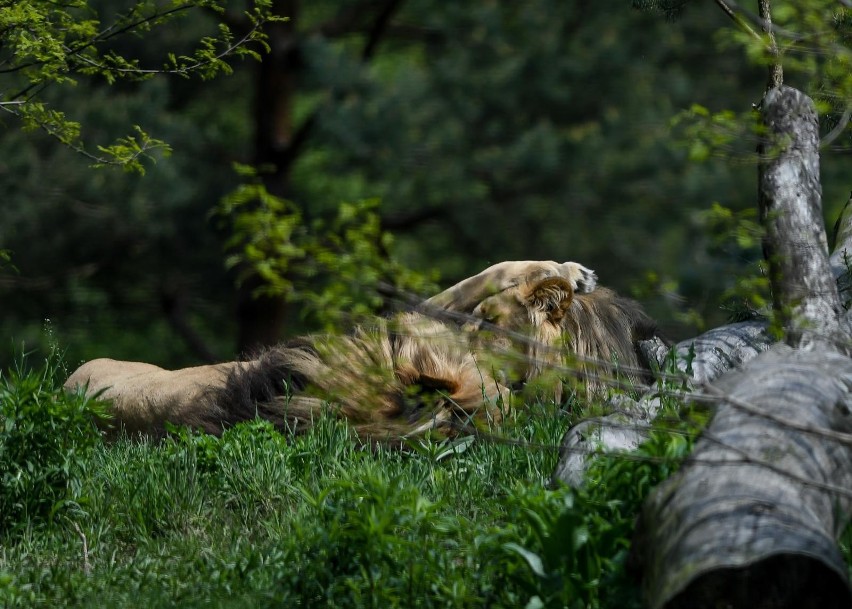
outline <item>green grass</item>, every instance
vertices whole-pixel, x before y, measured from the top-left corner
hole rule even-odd
[[[593,471],[594,482],[586,492],[546,489],[569,417],[552,404],[532,404],[499,432],[512,442],[464,438],[455,442],[417,441],[408,452],[362,446],[343,423],[327,417],[306,435],[288,439],[260,421],[241,425],[216,438],[179,431],[160,444],[125,440],[104,444],[84,414],[98,410],[98,403],[62,393],[52,362],[42,370],[21,370],[0,376],[0,430],[14,417],[27,433],[0,435],[0,442],[17,443],[14,455],[0,443],[0,474],[7,483],[24,472],[37,482],[38,494],[23,493],[11,482],[0,487],[0,499],[25,506],[7,517],[0,541],[0,606],[5,607],[414,607],[639,607],[638,592],[622,571],[633,520],[647,488],[634,481],[652,479],[664,470],[648,463],[603,458]],[[40,449],[54,435],[54,458],[44,462],[34,460],[29,450]],[[38,404],[22,414],[16,403]]]

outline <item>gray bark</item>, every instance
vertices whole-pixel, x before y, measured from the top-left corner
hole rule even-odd
[[[611,451],[631,451],[647,439],[653,419],[660,407],[658,392],[654,389],[635,400],[620,395],[610,405],[611,414],[582,421],[568,430],[562,440],[559,459],[551,480],[552,484],[562,483],[576,487],[582,484],[588,457],[599,450]],[[770,347],[775,342],[768,332],[767,323],[759,321],[748,321],[728,325],[711,330],[697,337],[685,340],[670,347],[657,339],[640,343],[640,348],[646,361],[663,370],[671,350],[675,351],[677,368],[693,386],[713,381],[727,371],[742,365]]]
[[[776,311],[785,317],[788,344],[803,348],[833,347],[834,337],[838,331],[842,309],[835,279],[829,264],[827,241],[823,223],[819,166],[819,139],[817,114],[813,102],[801,92],[786,86],[767,91],[762,104],[763,123],[769,134],[761,146],[761,161],[759,175],[759,199],[760,213],[766,232],[764,246],[765,256],[770,264],[770,275]]]
[[[760,208],[766,231],[765,252],[769,261],[775,308],[785,322],[786,343],[763,353],[773,341],[760,323],[732,324],[675,346],[680,356],[694,343],[695,355],[690,372],[707,400],[718,403],[713,420],[679,473],[654,491],[645,504],[632,551],[652,608],[849,607],[852,602],[847,573],[835,541],[852,514],[852,368],[848,315],[841,305],[836,281],[850,283],[842,252],[852,252],[852,212],[848,203],[837,232],[835,254],[829,259],[822,219],[816,114],[811,100],[793,88],[781,87],[768,91],[761,108],[768,136],[761,149]],[[622,450],[632,448],[646,437],[656,403],[651,392],[634,403],[618,402],[617,413],[578,425],[567,433],[555,478],[573,485],[581,484],[586,456],[594,450]],[[661,345],[650,343],[640,346],[647,360],[660,362],[665,352]],[[678,360],[679,371],[687,373],[685,361]]]
[[[563,438],[557,465],[551,477],[551,486],[565,484],[574,487],[582,486],[589,457],[599,450],[604,450],[609,453],[621,451],[628,452],[635,449],[647,439],[653,420],[660,408],[660,398],[649,391],[637,401],[625,396],[618,396],[609,403],[611,414],[584,420],[570,428]]]
[[[724,397],[711,424],[696,445],[687,465],[653,492],[646,505],[637,532],[634,550],[643,568],[647,595],[651,608],[780,607],[848,608],[852,599],[846,580],[846,567],[835,542],[852,508],[852,418],[852,359],[832,352],[811,352],[780,345],[725,377],[714,387]],[[809,428],[825,433],[804,433]]]
[[[766,322],[755,320],[735,323],[710,330],[697,337],[679,342],[673,347],[676,357],[676,364],[681,373],[688,374],[692,383],[696,385],[714,380],[729,370],[733,369],[752,359],[776,341],[768,331],[768,326]],[[670,355],[669,348],[647,341],[639,346],[648,360],[656,363],[658,367],[663,368],[666,360]]]
[[[829,260],[822,220],[816,112],[810,99],[792,88],[782,87],[767,91],[761,113],[768,134],[761,148],[760,209],[767,232],[765,246],[776,309],[784,318],[788,347],[777,347],[704,389],[721,400],[713,419],[679,474],[653,491],[645,505],[634,546],[652,608],[849,607],[852,600],[847,573],[835,541],[852,512],[852,361],[847,357],[849,334]]]

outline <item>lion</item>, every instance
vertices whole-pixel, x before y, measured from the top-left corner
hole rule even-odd
[[[620,375],[633,382],[645,382],[649,375],[637,370],[647,369],[637,349],[637,342],[657,336],[657,324],[635,300],[620,296],[610,289],[597,286],[595,273],[579,265],[550,263],[531,267],[529,262],[515,263],[507,262],[491,267],[474,277],[463,281],[427,301],[451,306],[458,312],[472,316],[463,326],[465,331],[475,334],[474,348],[482,354],[502,354],[501,361],[491,367],[498,369],[496,376],[509,386],[516,388],[541,377],[549,370],[570,367],[586,380],[586,395],[590,397],[605,392],[608,382]],[[526,270],[521,275],[506,275],[505,269],[514,267]],[[558,382],[553,390],[555,399],[561,400],[562,383]]]
[[[112,400],[114,420],[108,427],[149,435],[163,435],[167,423],[187,425],[216,435],[235,423],[258,416],[271,421],[280,429],[299,433],[309,428],[321,413],[330,410],[350,422],[360,437],[398,438],[434,430],[447,435],[499,423],[511,406],[509,386],[518,386],[540,377],[549,366],[562,362],[566,353],[629,366],[636,362],[632,346],[653,324],[636,303],[597,286],[595,272],[574,262],[508,261],[493,266],[427,300],[422,311],[398,314],[390,319],[378,318],[344,336],[308,336],[270,349],[251,360],[169,371],[149,364],[101,359],[82,365],[64,384]],[[465,314],[463,327],[431,317],[434,309]],[[487,353],[521,351],[521,366],[504,358],[499,363],[485,362]],[[504,335],[485,334],[485,328],[503,329]]]
[[[167,423],[195,428],[217,436],[233,424],[258,417],[268,420],[284,432],[299,433],[307,431],[322,414],[329,411],[349,422],[360,438],[377,440],[398,439],[432,430],[447,436],[499,424],[510,405],[510,391],[482,370],[468,346],[465,335],[454,327],[411,311],[388,319],[379,318],[345,336],[321,335],[303,337],[268,350],[248,362],[234,362],[169,371],[150,364],[100,359],[83,364],[66,380],[65,387],[112,400],[112,422],[104,422],[110,434],[120,431],[158,437],[166,432]]]
[[[147,363],[100,358],[82,364],[69,376],[64,385],[67,390],[83,392],[111,402],[110,418],[98,422],[107,432],[114,432],[119,428],[132,435],[145,434],[159,436],[164,434],[166,422],[198,428],[204,428],[205,417],[200,406],[211,387],[224,387],[229,376],[249,364],[234,362],[198,366],[172,371]]]

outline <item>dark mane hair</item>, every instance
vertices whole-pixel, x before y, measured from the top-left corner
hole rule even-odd
[[[223,386],[210,388],[205,394],[201,411],[208,414],[200,425],[208,433],[221,433],[223,428],[257,416],[268,420],[282,430],[298,433],[310,428],[317,417],[329,410],[348,421],[360,436],[382,439],[399,437],[435,429],[451,434],[462,428],[499,422],[508,403],[508,391],[480,369],[462,334],[454,328],[416,313],[403,313],[389,320],[379,319],[373,324],[356,328],[351,334],[340,336],[310,336],[269,349],[232,370]]]
[[[637,301],[619,295],[608,288],[598,287],[588,294],[576,294],[561,322],[563,331],[564,349],[570,359],[570,354],[578,355],[576,364],[586,373],[592,391],[602,389],[601,383],[595,381],[595,376],[611,376],[620,366],[624,371],[623,375],[628,379],[641,382],[647,381],[651,370],[644,374],[636,374],[636,369],[648,369],[638,349],[637,342],[658,336],[657,323],[648,315]]]

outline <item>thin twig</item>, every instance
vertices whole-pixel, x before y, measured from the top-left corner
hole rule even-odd
[[[826,147],[833,143],[843,132],[852,117],[852,103],[849,103],[846,108],[837,125],[825,136],[820,140],[820,147]]]
[[[83,561],[83,570],[86,575],[90,575],[92,569],[89,557],[88,545],[86,536],[75,521],[70,521],[73,527],[82,541]]]
[[[79,62],[102,71],[120,74],[150,75],[157,74],[180,75],[184,76],[201,68],[219,61],[231,55],[238,48],[245,45],[249,39],[264,23],[260,22],[255,26],[239,40],[215,56],[189,65],[174,69],[130,68],[112,67],[73,52],[68,46],[63,49],[70,55],[74,55]]]
[[[773,30],[772,25],[770,0],[759,0],[759,15],[762,21],[762,29],[767,36],[769,41],[769,47],[768,51],[772,61],[769,70],[769,75],[767,89],[780,88],[783,83],[783,69],[780,60],[780,54]]]
[[[715,0],[716,3],[728,17],[732,19],[737,25],[754,38],[762,43],[765,42],[758,32],[756,32],[743,17],[739,14],[724,0]]]

